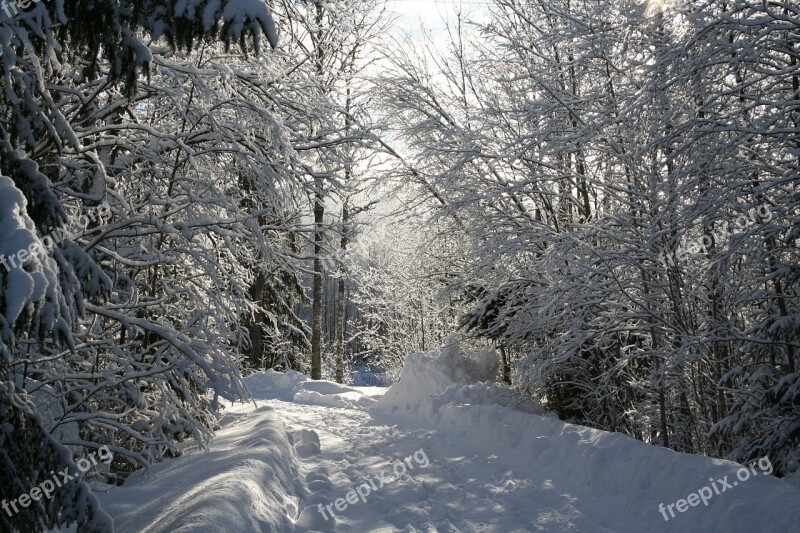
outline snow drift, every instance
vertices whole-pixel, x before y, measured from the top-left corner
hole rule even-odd
[[[455,342],[442,351],[409,356],[399,382],[389,389],[348,387],[327,381],[313,381],[298,372],[260,372],[244,379],[257,402],[229,407],[209,451],[164,462],[134,476],[101,498],[104,508],[114,517],[118,532],[217,531],[247,532],[356,531],[580,531],[626,533],[645,531],[707,532],[796,531],[800,518],[800,490],[759,468],[740,482],[741,464],[653,447],[623,435],[565,423],[543,413],[537,402],[523,401],[506,385],[495,381],[498,359],[490,349],[467,358]],[[375,477],[386,465],[422,448],[432,460],[426,469],[377,490],[364,505],[349,507],[327,522],[318,506],[330,505],[369,476]],[[678,503],[706,488],[707,500],[681,511]],[[279,419],[278,414],[288,418],[290,432]],[[279,411],[263,405],[266,399]],[[721,491],[724,479],[730,486]]]
[[[362,408],[372,405],[376,401],[373,396],[381,394],[387,389],[380,387],[361,387],[355,388],[324,380],[312,380],[300,372],[289,370],[285,372],[278,372],[271,369],[264,372],[255,373],[245,378],[245,382],[254,400],[270,400],[274,399],[291,402],[332,407],[347,408]]]
[[[536,477],[546,479],[556,493],[573,502],[580,502],[584,514],[597,517],[597,531],[641,531],[645,526],[652,531],[782,531],[796,531],[800,520],[800,491],[788,483],[761,471],[739,482],[736,474],[742,466],[733,462],[677,452],[648,444],[618,433],[606,432],[563,422],[554,417],[541,415],[541,408],[532,402],[522,405],[522,413],[509,388],[503,384],[477,381],[492,374],[488,351],[471,358],[460,354],[456,344],[437,353],[412,355],[407,359],[399,382],[390,388],[372,409],[375,417],[391,414],[421,427],[431,428],[488,456],[502,456],[505,461],[516,465],[521,474],[535,470]],[[727,479],[732,487],[707,500],[706,504],[678,512],[674,503],[707,486],[722,487],[721,479]],[[563,524],[547,523],[546,517],[531,518],[545,531],[572,529]],[[673,503],[673,517],[667,510],[665,520],[659,509]]]
[[[166,461],[131,476],[124,485],[100,497],[103,508],[113,516],[117,533],[135,532],[164,533],[199,531],[291,531],[299,510],[299,501],[305,490],[300,480],[299,465],[292,438],[273,408],[262,406],[244,414],[243,410],[252,409],[252,405],[239,405],[221,420],[226,426],[218,432],[209,450]],[[307,442],[301,440],[298,444],[307,446]]]
[[[399,382],[387,390],[374,407],[379,411],[400,411],[415,415],[423,413],[433,420],[443,405],[500,405],[529,413],[546,414],[538,403],[517,393],[505,384],[495,381],[500,363],[494,348],[486,348],[471,356],[462,353],[459,342],[450,336],[445,342],[445,347],[436,352],[412,354],[406,359]]]

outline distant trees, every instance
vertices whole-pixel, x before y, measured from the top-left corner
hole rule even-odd
[[[365,234],[357,238],[356,250],[348,264],[352,278],[351,300],[358,310],[358,314],[351,322],[350,326],[360,358],[381,368],[395,378],[399,375],[405,357],[411,353],[428,351],[440,347],[442,342],[456,327],[456,303],[451,301],[442,289],[446,286],[447,265],[437,260],[436,248],[441,249],[442,243],[428,240],[432,234],[419,221],[415,221],[412,213],[406,213],[403,218],[365,224]]]
[[[329,261],[331,257],[343,256],[350,234],[350,213],[360,209],[351,202],[364,181],[365,161],[374,155],[376,147],[373,125],[366,109],[368,83],[363,71],[373,60],[372,48],[385,30],[388,23],[384,8],[376,2],[357,2],[348,0],[333,7],[322,1],[296,3],[282,2],[276,8],[286,22],[288,74],[285,81],[296,88],[301,106],[294,104],[295,113],[304,119],[291,121],[292,144],[299,157],[298,177],[304,185],[308,206],[304,211],[309,230],[302,248],[310,261],[311,305],[311,349],[310,374],[313,379],[322,379],[326,355],[334,356],[334,376],[339,381],[344,381],[344,311],[347,297],[345,273],[339,271],[335,289],[325,282],[331,266],[338,270],[344,266],[342,261]],[[326,317],[336,315],[332,334],[326,334]],[[334,308],[328,309],[329,296],[335,291],[338,298]]]
[[[473,303],[461,324],[503,346],[515,360],[514,382],[537,395],[562,417],[684,451],[731,457],[742,462],[768,454],[783,475],[796,469],[800,433],[796,417],[800,387],[798,368],[797,217],[798,155],[798,11],[788,2],[761,4],[732,1],[646,14],[644,5],[568,0],[549,2],[501,0],[491,8],[491,17],[466,37],[464,25],[453,25],[448,52],[423,51],[395,56],[394,69],[383,78],[386,112],[401,119],[399,130],[415,154],[411,165],[426,172],[405,175],[442,215],[458,217],[464,224],[446,229],[474,250],[448,282],[454,298]]]

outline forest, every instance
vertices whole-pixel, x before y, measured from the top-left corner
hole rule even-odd
[[[388,386],[398,380],[407,355],[434,349],[455,332],[470,346],[496,348],[503,358],[496,377],[562,420],[623,435],[671,450],[747,463],[768,455],[778,478],[798,471],[800,432],[800,6],[791,0],[486,0],[471,17],[468,3],[452,2],[443,33],[398,34],[390,4],[382,0],[4,0],[0,10],[0,497],[10,499],[103,449],[114,459],[0,522],[0,531],[36,531],[77,524],[78,531],[111,531],[111,522],[89,485],[93,481],[120,486],[132,473],[183,454],[186,443],[209,443],[216,433],[220,404],[250,398],[244,377],[264,370],[294,371],[344,384]]]

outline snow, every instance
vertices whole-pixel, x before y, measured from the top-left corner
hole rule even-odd
[[[116,519],[117,531],[187,531],[191,530],[262,531],[495,531],[499,532],[548,531],[636,532],[645,531],[795,531],[800,521],[800,491],[794,478],[791,484],[767,474],[768,458],[744,472],[737,463],[665,450],[621,435],[561,422],[532,402],[521,402],[506,384],[475,379],[489,376],[497,361],[490,350],[466,357],[455,342],[438,352],[408,356],[399,382],[389,389],[350,387],[326,381],[312,381],[300,373],[267,371],[244,379],[256,402],[226,407],[221,429],[207,452],[199,451],[162,463],[102,496],[104,507]],[[719,489],[724,478],[730,487],[681,512],[676,503],[715,485]],[[675,516],[664,521],[658,505],[672,506]],[[398,463],[413,467],[396,476]],[[357,488],[367,493],[364,498],[356,498]],[[425,455],[426,462],[412,460]],[[372,480],[374,488],[363,488]]]
[[[244,28],[244,23],[247,19],[258,21],[266,36],[271,46],[274,48],[278,45],[278,33],[269,9],[264,1],[260,0],[238,0],[234,2],[227,2],[224,7],[223,18],[232,25],[234,35],[241,35]]]
[[[393,412],[404,411],[406,415],[417,416],[422,412],[434,417],[442,405],[455,404],[477,404],[501,405],[529,412],[543,414],[545,413],[537,403],[514,393],[507,385],[488,381],[496,375],[500,362],[494,350],[489,348],[480,351],[472,357],[466,357],[461,351],[460,345],[453,336],[445,340],[445,347],[439,352],[427,354],[421,353],[411,355],[407,358],[399,382],[388,390],[376,404],[376,409]]]
[[[791,475],[786,478],[785,477],[785,481],[799,490],[800,490],[800,470],[799,470],[797,471],[796,471]]]
[[[8,274],[8,286],[6,290],[5,295],[7,302],[4,314],[10,323],[14,323],[18,318],[27,303],[32,300],[34,293],[34,280],[29,274],[19,269],[13,269]]]
[[[240,405],[230,409],[224,421],[228,424],[219,431],[208,451],[189,455],[158,464],[147,471],[139,471],[127,480],[123,488],[110,491],[101,497],[102,505],[115,517],[115,531],[167,532],[212,531],[289,531],[297,514],[298,494],[303,488],[298,479],[299,465],[283,423],[274,409],[264,406]]]
[[[285,373],[275,371],[270,369],[265,372],[256,373],[249,376],[244,380],[253,398],[257,400],[269,400],[274,399],[307,404],[334,407],[349,408],[372,405],[377,401],[376,396],[382,395],[387,389],[382,387],[350,387],[324,380],[312,380],[298,372],[290,370]]]
[[[29,247],[38,242],[35,235],[33,223],[27,215],[26,207],[27,203],[21,191],[16,187],[11,179],[5,176],[0,176],[0,260],[6,276],[5,287],[1,287],[5,304],[3,314],[8,322],[13,324],[28,304],[39,300],[43,297],[47,283],[40,272],[29,272],[23,269],[20,253],[27,259]],[[4,276],[0,274],[0,285]]]

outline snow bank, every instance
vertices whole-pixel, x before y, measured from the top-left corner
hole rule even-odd
[[[99,496],[103,507],[114,519],[117,533],[146,531],[150,533],[204,531],[258,532],[265,531],[291,531],[298,515],[300,498],[305,493],[293,444],[309,448],[310,435],[299,439],[289,436],[275,409],[264,406],[243,414],[231,413],[223,419],[231,424],[219,431],[207,452],[198,452],[155,465],[148,472],[140,471],[130,477],[124,485]],[[251,404],[237,407],[241,409],[253,409]]]
[[[308,379],[304,374],[291,370],[284,372],[278,372],[271,369],[264,372],[258,372],[244,378],[244,381],[253,399],[257,400],[262,399],[276,399],[284,401],[291,401],[300,384]]]
[[[537,410],[536,404],[525,405],[523,410],[510,408],[513,396],[504,385],[493,383],[475,383],[476,374],[468,359],[458,355],[457,350],[447,349],[438,354],[415,354],[407,359],[399,382],[389,389],[373,409],[374,417],[393,413],[419,427],[434,429],[486,456],[499,456],[516,465],[521,472],[536,471],[537,477],[546,479],[558,494],[581,504],[583,514],[597,517],[597,531],[640,531],[644,523],[650,531],[782,531],[796,531],[800,520],[800,490],[758,468],[757,473],[741,480],[741,464],[681,453],[650,445],[618,433],[611,433],[562,422],[554,417],[531,414]],[[704,488],[719,490],[704,504],[679,511],[675,503]],[[723,478],[732,486],[723,491]],[[667,518],[661,515],[661,503]]]
[[[373,405],[376,401],[374,397],[383,393],[387,389],[379,387],[350,387],[326,380],[312,380],[303,374],[292,370],[285,373],[269,370],[253,374],[245,378],[245,382],[254,400],[266,400],[275,399],[290,402],[341,408],[361,408]]]
[[[740,464],[665,450],[618,434],[585,428],[533,413],[542,411],[535,403],[516,405],[513,393],[503,384],[479,379],[492,376],[496,357],[488,350],[468,359],[453,345],[437,354],[410,356],[400,379],[369,412],[281,404],[280,411],[247,403],[228,408],[208,452],[189,455],[154,466],[149,473],[141,472],[99,499],[114,519],[117,532],[260,531],[492,531],[703,532],[796,531],[800,521],[800,489],[767,474],[760,464],[742,480]],[[327,406],[368,399],[383,389],[364,390],[306,378],[297,372],[268,372],[246,378],[253,396],[318,402]],[[400,457],[421,448],[431,456],[430,467],[416,477],[383,487],[363,506],[354,507],[325,522],[318,505],[330,505],[384,465],[387,456]],[[288,433],[277,414],[292,414],[293,430]],[[707,505],[696,502],[705,490]]]
[[[530,413],[545,414],[539,403],[518,394],[505,384],[495,382],[500,361],[494,349],[486,348],[471,357],[463,354],[457,341],[450,337],[440,352],[412,354],[406,359],[399,382],[390,388],[377,402],[375,408],[384,411],[406,411],[414,415],[422,413],[432,417],[438,412],[441,406],[449,404],[500,405]]]

